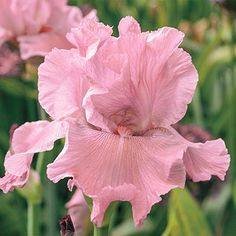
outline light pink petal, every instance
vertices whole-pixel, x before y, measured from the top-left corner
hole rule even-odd
[[[193,146],[188,147],[184,155],[184,164],[186,168],[187,173],[194,182],[210,180],[213,175],[218,177],[222,180],[224,180],[227,171],[229,167],[230,159],[224,142],[221,138],[213,141],[208,141],[204,144],[199,143]]]
[[[54,48],[56,48],[69,49],[73,47],[68,41],[65,37],[64,35],[51,32],[46,32],[48,33],[41,33],[36,35],[28,36],[22,36],[17,38],[18,42],[19,40],[20,46],[21,58],[25,60],[33,56],[45,56]]]
[[[223,180],[229,167],[230,159],[230,155],[229,157],[228,151],[223,140],[219,139],[210,141],[206,141],[205,143],[194,143],[190,142],[184,138],[173,128],[169,126],[169,130],[179,141],[179,145],[183,145],[182,146],[184,150],[184,154],[183,159],[186,170],[187,173],[192,180],[196,182],[199,181],[205,181],[210,180],[212,176],[216,176]]]
[[[0,186],[2,190],[6,192],[12,190],[16,187],[21,187],[27,182],[29,174],[30,167],[32,159],[34,153],[51,150],[55,141],[60,138],[64,137],[67,130],[67,123],[59,121],[50,122],[46,121],[38,121],[36,122],[26,123],[15,130],[12,141],[11,149],[6,156],[4,164],[6,173],[4,177],[0,179]]]
[[[173,124],[182,119],[185,114],[187,109],[187,105],[191,102],[197,83],[198,79],[198,75],[196,69],[192,63],[190,55],[181,49],[177,49],[169,58],[169,59],[160,72],[158,81],[156,81],[156,87],[155,96],[153,101],[153,105],[152,118],[155,125],[165,126]]]
[[[66,208],[68,209],[68,214],[70,215],[75,229],[76,235],[78,235],[78,236],[82,234],[84,225],[85,225],[86,221],[89,217],[90,212],[81,190],[77,189],[75,193],[73,195],[70,201],[66,204]]]
[[[84,100],[84,107],[86,110],[87,118],[90,123],[101,128],[108,126],[108,129],[119,125],[129,127],[136,134],[142,134],[145,130],[162,126],[167,126],[176,122],[184,116],[188,105],[191,101],[196,85],[198,78],[197,72],[191,61],[191,57],[181,49],[177,48],[183,39],[183,34],[175,29],[166,28],[158,31],[151,38],[150,34],[134,34],[122,35],[116,40],[111,40],[105,43],[98,51],[92,60],[88,62],[95,69],[96,73],[90,74],[91,80],[95,82],[95,86],[90,89]],[[103,76],[100,72],[98,68],[103,68],[104,71],[112,68],[112,74]],[[100,125],[99,115],[104,121],[104,125]],[[169,47],[165,50],[163,50],[167,43],[169,40]],[[116,63],[120,61],[121,55],[123,55],[123,63]],[[120,76],[113,77],[114,70]],[[117,65],[117,70],[113,69]]]
[[[81,21],[83,19],[81,10],[77,7],[70,6],[66,5],[66,1],[62,0],[51,0],[50,3],[53,10],[47,23],[48,26],[52,28],[54,32],[60,33],[64,35],[68,32],[69,32],[71,28],[77,27]]]
[[[109,37],[112,33],[112,28],[101,23],[99,23],[94,19],[85,18],[78,27],[71,30],[71,32],[67,34],[67,39],[74,45],[78,48],[81,55],[82,56],[88,58],[88,59],[95,55],[97,49],[101,43]]]
[[[130,80],[126,80],[127,74],[124,74],[123,78],[113,82],[112,86],[105,88],[92,88],[86,96],[84,103],[84,107],[87,113],[87,119],[93,124],[102,128],[104,127],[98,121],[102,119],[104,120],[104,126],[108,126],[114,130],[115,126],[120,125],[127,126],[133,130],[135,134],[140,134],[149,128],[168,125],[174,123],[182,117],[186,111],[187,105],[191,101],[194,90],[196,86],[197,78],[197,74],[195,69],[191,62],[190,56],[179,48],[169,59],[161,72],[157,73],[157,77],[154,77],[153,81],[142,80],[136,85]],[[150,66],[154,65],[154,61],[151,61]],[[146,78],[151,79],[152,74]],[[99,113],[102,118],[98,119]]]
[[[122,18],[118,25],[119,35],[124,35],[131,32],[133,33],[137,33],[137,34],[141,33],[141,29],[138,22],[132,17],[131,16],[127,16],[127,17]]]
[[[77,189],[73,195],[69,202],[67,202],[66,207],[69,208],[73,207],[74,206],[78,206],[78,205],[80,206],[85,205],[87,206],[86,202],[84,198],[84,196],[81,190],[79,189]]]
[[[39,101],[41,105],[51,117],[56,118],[61,118],[78,111],[81,109],[82,100],[88,88],[89,84],[88,80],[83,74],[84,59],[79,56],[77,49],[71,50],[61,50],[55,49],[47,55],[44,63],[40,65],[39,70],[39,79],[38,83],[39,91]]]
[[[18,0],[13,0],[11,4],[10,8],[13,14],[22,17],[22,20],[24,24],[24,32],[21,33],[25,35],[35,34],[39,32],[43,25],[45,25],[48,20],[52,10],[50,6],[49,1],[45,0],[24,0],[26,1]],[[16,19],[12,18],[13,22],[16,22]]]
[[[71,123],[69,133],[67,134],[65,146],[63,150],[54,163],[48,165],[47,175],[54,183],[65,177],[73,177],[73,182],[82,189],[85,194],[93,198],[94,202],[94,207],[91,218],[99,226],[101,226],[105,210],[111,201],[130,201],[132,205],[133,209],[135,224],[139,225],[149,212],[152,205],[161,200],[160,196],[177,187],[183,187],[185,180],[185,171],[182,160],[183,153],[181,147],[171,133],[160,130],[155,130],[147,132],[144,137],[132,136],[127,135],[124,128],[121,136],[96,130],[76,124]]]
[[[0,189],[5,193],[12,191],[17,187],[23,187],[26,183],[29,177],[30,169],[30,164],[32,160],[32,154],[28,154],[20,156],[22,157],[21,159],[24,164],[27,165],[27,170],[24,171],[24,174],[20,175],[20,176],[8,173],[6,170],[5,175],[4,177],[0,178]],[[11,156],[10,152],[9,152],[6,154],[5,161]],[[21,166],[20,167],[21,169]]]

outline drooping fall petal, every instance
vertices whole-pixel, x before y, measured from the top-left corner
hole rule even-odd
[[[208,141],[204,143],[198,143],[193,146],[188,147],[184,155],[184,164],[186,168],[187,173],[194,182],[210,180],[212,176],[216,176],[223,180],[224,180],[226,173],[229,167],[230,159],[225,145],[223,140],[219,139],[212,141]]]
[[[183,159],[186,171],[189,176],[194,182],[210,180],[212,176],[216,176],[223,180],[224,180],[227,171],[229,167],[230,159],[230,155],[229,157],[228,151],[223,140],[221,139],[213,140],[202,143],[196,142],[198,143],[193,143],[187,140],[178,133],[171,127],[169,127],[169,131],[179,140],[179,145],[183,145],[182,146],[184,150],[184,154]]]
[[[15,130],[12,140],[10,151],[7,153],[4,164],[5,170],[6,175],[2,178],[0,178],[0,188],[5,192],[11,191],[16,187],[21,187],[27,182],[29,174],[30,167],[32,160],[33,154],[38,152],[47,151],[52,149],[55,141],[60,138],[64,137],[67,130],[67,123],[59,121],[50,122],[46,121],[38,121],[36,122],[26,123]]]
[[[160,130],[155,130],[147,132],[143,137],[126,136],[127,134],[124,130],[121,136],[94,130],[88,127],[70,123],[70,128],[66,138],[65,146],[58,158],[53,163],[48,165],[48,176],[53,182],[57,182],[61,179],[67,177],[73,177],[73,182],[82,189],[84,193],[94,199],[94,206],[92,216],[92,220],[99,226],[101,226],[105,210],[112,201],[129,201],[132,203],[135,225],[139,225],[149,212],[153,204],[161,200],[160,196],[168,192],[170,189],[184,186],[185,178],[185,170],[181,159],[183,154],[180,147],[168,133],[164,133]]]

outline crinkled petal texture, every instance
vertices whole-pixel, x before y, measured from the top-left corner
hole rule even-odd
[[[216,176],[222,180],[224,180],[227,171],[229,167],[230,161],[230,157],[227,149],[223,140],[219,139],[210,141],[206,141],[205,143],[194,143],[190,142],[182,137],[179,133],[171,127],[167,128],[179,141],[179,145],[182,145],[184,152],[183,159],[187,174],[194,182],[210,180],[212,176]]]
[[[114,131],[114,127],[121,126],[129,127],[137,134],[141,134],[150,128],[154,128],[160,126],[167,126],[175,123],[183,117],[187,109],[187,105],[191,102],[198,78],[197,72],[191,61],[191,56],[178,47],[182,41],[183,33],[175,29],[166,27],[151,33],[140,33],[139,24],[132,18],[124,18],[120,23],[119,28],[120,34],[120,38],[111,38],[102,45],[95,56],[88,62],[88,67],[93,68],[89,75],[94,84],[87,95],[84,102],[88,121],[96,126],[101,126],[100,120],[102,115],[105,125],[110,131]],[[115,77],[114,73],[119,73]]]
[[[156,130],[149,131],[142,137],[136,137],[132,136],[124,137],[109,133],[99,131],[77,124],[70,123],[69,130],[67,134],[65,146],[58,158],[53,163],[48,165],[47,175],[54,183],[65,177],[72,177],[75,184],[82,189],[85,194],[93,198],[93,209],[91,217],[94,223],[101,226],[105,210],[112,201],[128,201],[132,204],[134,220],[136,225],[140,225],[150,210],[152,205],[161,200],[160,196],[177,187],[183,187],[185,180],[185,171],[182,159],[183,152],[181,147],[171,134]]]
[[[55,49],[46,56],[44,63],[40,65],[39,70],[39,80],[38,84],[39,92],[39,101],[41,105],[51,117],[55,119],[59,119],[81,111],[82,102],[83,98],[89,87],[89,81],[84,73],[84,69],[85,59],[80,56],[77,49],[67,50],[61,50]]]
[[[67,34],[67,39],[74,45],[78,48],[80,54],[88,59],[95,55],[96,51],[100,44],[110,36],[111,36],[112,32],[112,28],[96,21],[96,19],[88,19],[83,21],[82,21],[80,25],[76,28],[72,29],[70,33]]]
[[[33,154],[39,152],[51,150],[53,146],[54,141],[63,137],[64,137],[67,130],[67,123],[59,121],[50,122],[46,121],[38,121],[36,122],[26,123],[15,130],[13,137],[10,151],[7,153],[4,164],[6,173],[4,177],[0,179],[0,188],[5,192],[11,191],[16,187],[21,187],[27,182],[29,175],[30,167],[32,160]]]
[[[209,180],[213,175],[218,177],[222,180],[224,180],[227,171],[229,167],[230,160],[224,141],[220,139],[212,141],[208,141],[204,143],[199,143],[188,147],[184,155],[184,162],[186,169],[187,173],[192,180],[196,182],[201,181],[205,181]]]

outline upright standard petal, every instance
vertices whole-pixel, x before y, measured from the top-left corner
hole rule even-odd
[[[82,100],[84,96],[87,91],[89,84],[88,80],[84,74],[83,70],[85,59],[81,57],[76,49],[66,50],[61,50],[55,49],[46,56],[44,63],[40,65],[39,70],[39,78],[38,82],[39,94],[39,101],[41,105],[51,117],[55,119],[59,119],[65,117],[81,110]]]
[[[88,18],[83,20],[77,28],[72,29],[70,33],[67,34],[67,39],[74,45],[79,49],[80,55],[87,58],[88,59],[95,55],[96,51],[100,44],[110,36],[111,36],[112,32],[112,28],[96,21],[96,19],[90,19]]]
[[[0,188],[5,192],[11,191],[16,187],[21,187],[27,182],[29,175],[30,167],[32,160],[33,154],[39,152],[51,150],[53,147],[54,141],[64,137],[67,130],[67,123],[59,121],[50,122],[46,121],[36,121],[38,122],[26,123],[15,130],[13,137],[10,151],[7,154],[4,164],[6,173],[4,177],[0,179]]]
[[[154,41],[148,41],[149,34],[132,34],[124,35],[111,43],[104,44],[98,52],[98,55],[104,52],[104,57],[108,56],[107,51],[112,51],[109,56],[112,60],[101,59],[101,57],[96,56],[89,62],[96,71],[100,78],[91,77],[95,84],[86,96],[84,103],[84,108],[86,109],[88,121],[97,126],[101,127],[97,118],[99,115],[103,117],[105,125],[113,128],[120,125],[131,128],[135,134],[142,134],[145,130],[162,126],[167,126],[175,123],[184,116],[188,105],[191,101],[197,83],[198,77],[197,72],[191,61],[191,57],[181,49],[176,48],[177,42],[172,44],[173,48],[165,54],[165,50],[160,50],[160,45],[154,48]],[[118,65],[117,72],[121,74],[112,80],[113,76],[104,76],[99,72],[100,68],[105,68],[109,69],[114,68],[114,65]],[[120,61],[121,55],[123,55],[123,65],[114,63],[114,61]],[[165,37],[161,34],[162,40],[157,41],[161,44],[165,45],[164,41]]]
[[[122,18],[118,25],[119,35],[124,35],[128,33],[135,33],[139,34],[141,33],[141,29],[139,24],[134,18],[130,16],[125,16],[127,17]]]
[[[48,165],[47,175],[54,183],[65,177],[72,177],[74,184],[81,188],[86,195],[90,196],[94,200],[93,209],[91,217],[94,223],[101,226],[105,210],[112,201],[129,201],[132,205],[135,224],[140,225],[150,210],[152,205],[161,200],[160,196],[177,187],[183,187],[185,182],[185,171],[182,160],[182,149],[173,136],[159,130],[148,131],[143,137],[133,136],[129,136],[125,128],[120,130],[120,135],[113,134],[99,131],[77,124],[70,123],[70,127],[66,139],[65,147],[54,163]]]

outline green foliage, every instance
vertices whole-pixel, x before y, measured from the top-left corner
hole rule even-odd
[[[211,236],[212,234],[203,212],[196,201],[186,189],[183,190],[177,189],[172,190],[168,206],[169,210],[168,219],[168,224],[166,229],[162,236],[193,236],[197,235],[206,236]]]

